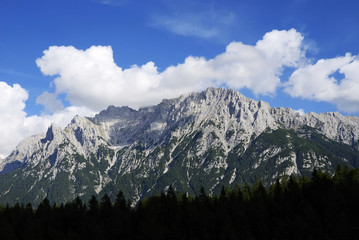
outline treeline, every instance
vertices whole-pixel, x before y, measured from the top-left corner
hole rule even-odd
[[[78,196],[74,201],[59,206],[55,204],[51,206],[48,200],[44,199],[40,205],[35,209],[29,204],[25,205],[6,206],[0,207],[0,239],[357,239],[359,235],[359,170],[339,166],[334,177],[322,172],[314,171],[311,178],[303,177],[291,177],[278,180],[271,187],[267,188],[260,181],[252,186],[246,184],[241,187],[237,186],[233,189],[223,187],[220,196],[209,196],[202,187],[199,196],[188,196],[183,193],[178,193],[170,186],[167,191],[139,202],[133,209],[120,191],[113,203],[107,195],[98,200],[93,196],[86,204]]]

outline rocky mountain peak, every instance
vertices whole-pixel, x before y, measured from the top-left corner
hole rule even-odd
[[[54,140],[55,135],[61,135],[62,133],[62,129],[54,124],[53,122],[48,129],[45,135],[45,138],[41,139],[42,144],[43,143],[50,142]]]
[[[132,117],[137,111],[128,107],[129,106],[117,107],[116,107],[112,105],[107,108],[108,109],[101,111],[98,115],[97,113],[93,119],[95,122],[108,121],[109,121],[120,118],[124,118],[128,119]]]
[[[338,163],[355,167],[359,161],[359,118],[342,116],[338,113],[309,113],[302,115],[289,108],[271,108],[268,103],[247,98],[235,90],[215,88],[209,88],[202,92],[194,92],[172,99],[165,99],[159,105],[145,107],[135,110],[128,107],[120,107],[110,106],[92,118],[76,116],[64,130],[52,124],[46,132],[29,138],[20,143],[10,156],[0,162],[0,203],[3,199],[14,200],[19,194],[11,189],[24,189],[24,199],[30,199],[35,203],[46,196],[61,203],[78,195],[86,199],[93,194],[108,193],[111,197],[120,189],[135,202],[142,198],[161,191],[165,187],[171,184],[178,190],[192,194],[197,194],[202,184],[208,192],[214,193],[219,191],[221,186],[240,184],[260,177],[268,184],[284,174],[307,174],[314,168],[332,171]]]

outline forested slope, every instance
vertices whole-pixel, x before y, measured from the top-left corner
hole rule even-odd
[[[98,201],[94,195],[86,205],[78,196],[74,201],[64,204],[51,206],[46,198],[35,210],[30,204],[23,206],[3,206],[0,210],[0,239],[355,239],[359,233],[359,169],[351,169],[339,166],[334,176],[321,172],[314,171],[311,178],[304,177],[296,178],[291,177],[279,180],[268,189],[260,181],[252,186],[247,185],[237,186],[233,189],[223,187],[220,196],[208,196],[203,187],[199,195],[193,197],[177,192],[171,187],[160,195],[150,197],[141,201],[135,208],[131,208],[120,191],[117,195],[116,200],[113,204],[106,194]]]

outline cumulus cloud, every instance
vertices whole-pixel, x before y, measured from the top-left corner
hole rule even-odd
[[[84,107],[77,107],[73,106],[62,110],[52,115],[32,116],[29,117],[24,110],[25,108],[25,103],[28,98],[28,94],[26,90],[22,88],[18,83],[11,86],[4,82],[0,82],[0,135],[2,136],[0,139],[0,157],[6,157],[16,146],[24,138],[38,133],[46,131],[47,127],[53,122],[63,128],[76,114],[90,115],[94,113]]]
[[[46,91],[37,98],[37,103],[42,104],[45,111],[41,115],[27,116],[25,110],[25,104],[28,97],[27,91],[17,84],[11,86],[4,82],[0,82],[0,133],[4,136],[11,136],[0,139],[0,154],[5,155],[9,154],[23,138],[44,131],[52,122],[64,128],[76,114],[90,116],[110,105],[127,105],[134,108],[158,103],[164,98],[172,98],[193,91],[199,91],[211,86],[217,87],[224,86],[236,89],[247,88],[258,94],[273,95],[281,84],[280,77],[284,67],[301,67],[305,61],[305,49],[302,43],[303,37],[297,30],[292,29],[287,31],[281,31],[275,30],[265,34],[263,38],[254,45],[247,45],[240,42],[233,42],[228,45],[224,52],[211,59],[206,59],[202,57],[188,56],[183,63],[167,67],[164,71],[159,72],[155,64],[151,61],[141,66],[134,65],[124,70],[114,62],[112,49],[108,46],[93,46],[85,50],[80,50],[70,46],[53,46],[43,52],[43,56],[35,61],[44,75],[54,76],[53,84],[55,91],[50,93]],[[355,78],[356,71],[354,66],[348,66],[340,68],[349,78]],[[64,107],[59,97],[60,94],[65,96],[70,103],[70,107]]]
[[[53,113],[57,112],[63,109],[64,107],[61,101],[62,100],[57,99],[57,95],[46,91],[36,99],[36,103],[44,106],[45,110],[50,112]]]
[[[94,46],[84,51],[71,47],[60,47],[54,46],[43,52],[44,56],[35,61],[45,75],[54,75],[58,76],[54,81],[56,88],[56,93],[65,93],[67,98],[73,105],[86,106],[98,111],[112,104],[120,105],[124,104],[128,104],[132,106],[137,106],[149,103],[153,103],[153,95],[159,84],[159,75],[153,61],[141,66],[134,65],[128,69],[123,69],[114,63],[113,54],[111,47]]]
[[[302,61],[305,54],[305,50],[302,45],[303,36],[297,30],[292,29],[288,31],[279,31],[275,30],[266,34],[255,46],[248,45],[238,42],[233,42],[228,45],[225,52],[212,59],[191,56],[187,57],[183,63],[169,67],[162,72],[158,72],[157,68],[153,62],[149,62],[141,66],[134,65],[130,68],[123,69],[115,64],[111,47],[99,46],[93,46],[86,50],[79,50],[73,47],[53,46],[44,51],[44,55],[35,61],[44,75],[56,76],[54,83],[56,89],[54,94],[64,93],[72,105],[84,106],[95,111],[101,110],[109,105],[127,105],[135,108],[156,103],[165,98],[175,97],[183,93],[201,90],[210,86],[226,86],[237,89],[246,87],[257,94],[274,94],[277,88],[281,83],[279,78],[284,67],[289,66],[297,66]]]
[[[299,68],[292,74],[289,80],[286,84],[285,91],[293,97],[299,97],[312,100],[328,102],[336,105],[341,110],[347,112],[359,112],[359,60],[358,56],[353,56],[348,53],[345,56],[328,59],[322,59],[313,64],[309,64]],[[338,72],[344,76],[343,80],[334,73]]]
[[[23,137],[24,131],[26,132],[26,129],[17,129],[23,125],[23,121],[26,115],[26,114],[23,110],[25,106],[24,102],[28,99],[28,94],[20,85],[16,84],[10,86],[4,82],[0,82],[0,136],[1,134],[0,143],[0,153],[4,154],[9,152],[18,141]]]
[[[303,43],[304,37],[298,32],[294,29],[290,29],[289,31],[284,31],[274,30],[265,34],[262,40],[258,41],[256,45],[256,48],[264,53],[267,59],[269,59],[283,66],[296,67],[300,64],[305,63],[306,59],[305,60],[306,47]]]

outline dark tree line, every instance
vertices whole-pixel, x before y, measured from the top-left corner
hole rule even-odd
[[[94,195],[86,204],[78,197],[68,204],[50,205],[48,199],[44,199],[40,205],[35,209],[29,204],[25,205],[4,206],[0,207],[0,239],[357,239],[359,235],[359,169],[349,169],[339,165],[333,177],[323,172],[314,171],[311,178],[303,177],[296,178],[292,177],[285,178],[266,188],[260,180],[252,186],[246,184],[241,187],[237,186],[233,189],[223,187],[220,196],[209,196],[202,187],[199,196],[188,196],[183,193],[177,193],[171,185],[167,191],[139,202],[133,209],[120,191],[113,203],[106,194],[99,201]]]

